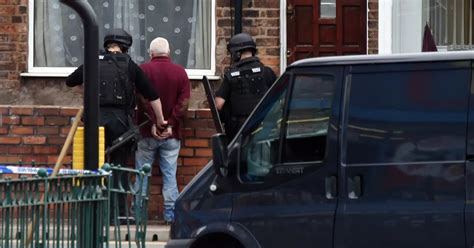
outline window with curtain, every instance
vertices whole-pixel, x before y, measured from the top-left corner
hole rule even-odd
[[[424,9],[428,9],[428,13],[427,20],[430,24],[435,41],[437,46],[446,47],[447,50],[458,50],[473,49],[474,34],[473,31],[473,0],[431,0],[427,1],[425,0],[424,5]]]
[[[99,31],[99,47],[102,48],[103,35],[109,30],[115,28],[123,28],[133,36],[133,44],[129,52],[133,60],[139,64],[149,60],[148,49],[150,42],[157,37],[163,37],[169,40],[170,44],[171,54],[173,61],[188,69],[205,70],[211,70],[212,44],[212,23],[213,19],[212,10],[214,0],[95,0],[89,2],[95,11],[98,19]],[[33,67],[76,67],[83,63],[83,27],[80,17],[72,9],[56,0],[35,0],[34,5],[34,23],[33,38],[34,42],[32,54]]]

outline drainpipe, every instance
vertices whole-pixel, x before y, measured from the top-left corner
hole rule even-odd
[[[235,22],[234,23],[234,34],[238,34],[242,32],[242,15],[243,1],[241,0],[234,0],[234,11],[235,9],[234,18]]]
[[[84,69],[83,71],[84,87],[84,159],[85,169],[90,170],[97,170],[98,163],[98,148],[99,150],[98,141],[99,97],[98,95],[99,89],[98,79],[99,73],[98,59],[99,51],[98,27],[96,14],[89,3],[85,0],[60,0],[60,2],[70,7],[78,13],[82,20],[84,28]]]

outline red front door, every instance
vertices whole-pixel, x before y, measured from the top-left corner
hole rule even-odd
[[[300,59],[312,57],[341,55],[366,54],[367,31],[367,5],[366,0],[288,0],[287,5],[287,54],[288,64]]]

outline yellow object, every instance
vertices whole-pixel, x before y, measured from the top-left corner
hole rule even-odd
[[[73,165],[73,169],[82,170],[85,168],[84,163],[84,127],[78,127],[74,136],[73,143],[73,157],[72,161]],[[105,163],[105,136],[104,127],[99,127],[99,157],[98,159],[99,163],[98,168]]]

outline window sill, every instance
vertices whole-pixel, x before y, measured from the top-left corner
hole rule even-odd
[[[32,72],[24,72],[19,75],[22,77],[64,77],[64,78],[68,76],[71,73],[50,73]]]
[[[50,73],[40,72],[25,72],[20,74],[21,77],[54,77],[58,78],[61,77],[65,78],[71,73],[64,73],[58,72],[60,73],[56,73],[48,72]],[[201,80],[204,75],[188,75],[189,79],[192,80]],[[214,75],[206,75],[209,80],[220,80],[220,76]]]
[[[205,76],[209,79],[207,80],[220,80],[221,77],[216,75],[188,75],[189,79],[192,80],[202,80],[203,76]]]

